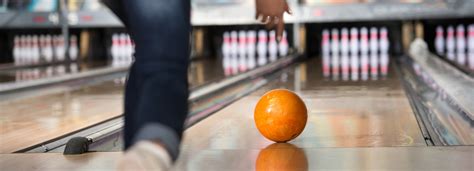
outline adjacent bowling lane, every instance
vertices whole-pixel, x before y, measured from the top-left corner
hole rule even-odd
[[[2,97],[0,101],[0,153],[10,153],[58,137],[85,127],[90,126],[121,115],[123,111],[123,93],[125,78],[124,76],[85,85],[72,85],[53,87],[33,93],[28,93],[27,97]],[[221,79],[225,77],[219,60],[211,59],[193,60],[189,72],[190,87],[195,88],[203,85],[207,83]]]
[[[105,61],[100,62],[99,60],[95,62],[79,62],[63,63],[51,65],[33,67],[5,70],[0,71],[0,84],[11,83],[15,83],[34,80],[42,79],[71,74],[92,70],[107,67],[111,67],[111,64]]]
[[[236,161],[227,161],[225,157],[233,150],[261,150],[274,143],[261,136],[255,126],[253,118],[253,111],[256,103],[261,95],[272,89],[281,88],[286,88],[294,91],[302,97],[308,107],[308,121],[305,129],[301,135],[288,143],[295,147],[309,153],[311,148],[324,147],[332,148],[337,147],[349,148],[356,147],[393,147],[416,146],[421,147],[426,146],[418,125],[398,76],[391,66],[387,76],[365,81],[335,81],[330,77],[324,78],[319,58],[314,58],[305,62],[289,68],[284,71],[277,80],[270,82],[267,86],[236,102],[186,130],[182,147],[182,154],[178,164],[178,168],[184,168],[207,167],[199,163],[207,163],[214,159],[232,164],[239,163]],[[240,158],[256,158],[257,153],[236,153],[241,154]],[[288,148],[284,146],[279,148]]]

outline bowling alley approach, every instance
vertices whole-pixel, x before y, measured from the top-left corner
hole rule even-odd
[[[474,2],[470,0],[177,0],[170,1],[157,0],[1,0],[0,5],[0,171],[66,170],[71,171],[147,170],[264,171],[361,170],[445,170],[474,171]]]

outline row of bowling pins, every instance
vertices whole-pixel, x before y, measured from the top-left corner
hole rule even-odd
[[[127,61],[131,61],[133,57],[133,55],[135,51],[135,46],[129,35],[125,33],[114,33],[112,36],[112,42],[110,50],[111,50],[111,54],[112,58],[114,61],[119,60]]]
[[[379,76],[379,69],[381,75],[385,77],[388,73],[389,59],[388,53],[389,49],[388,30],[384,27],[380,28],[372,27],[370,29],[370,39],[369,36],[369,30],[365,27],[360,28],[352,27],[350,30],[347,28],[338,29],[334,28],[330,30],[325,28],[322,32],[322,43],[321,41],[323,74],[326,78],[332,75],[334,79],[338,79],[341,74],[343,80],[348,80],[349,78],[354,81],[359,80],[359,75],[362,80],[367,80],[370,74],[374,80]]]
[[[363,80],[368,80],[370,74],[371,78],[375,80],[380,76],[387,77],[389,66],[389,56],[386,52],[381,54],[373,54],[369,55],[365,54],[361,55],[346,55],[340,56],[336,54],[334,55],[327,55],[322,57],[323,76],[328,78],[331,74],[334,80],[338,80],[341,75],[342,80],[350,80],[356,81],[360,79]]]
[[[77,63],[72,63],[68,65],[49,66],[44,69],[43,70],[39,68],[25,69],[15,71],[15,80],[18,81],[24,81],[33,80],[55,76],[63,75],[69,72],[70,73],[75,73],[79,72],[79,69]]]
[[[466,38],[465,25],[459,24],[455,31],[453,26],[446,27],[446,35],[443,26],[437,26],[436,29],[435,44],[435,48],[436,52],[440,55],[446,56],[448,60],[454,61],[461,65],[465,65],[468,64],[470,68],[474,70],[474,55],[470,55],[466,56],[466,52],[470,54],[474,54],[474,24],[468,25],[467,41]]]
[[[367,27],[358,28],[352,27],[351,29],[345,28],[340,29],[340,32],[336,27],[330,30],[325,28],[322,32],[322,38],[321,47],[323,56],[328,56],[329,54],[336,55],[347,56],[348,54],[355,55],[368,55],[369,53],[373,55],[380,53],[381,54],[388,54],[389,48],[388,31],[386,27],[381,27],[380,29],[375,27],[370,27],[370,40],[369,37],[369,31]]]
[[[223,32],[223,39],[222,49],[223,57],[223,65],[226,75],[236,74],[239,72],[244,72],[259,66],[267,65],[267,63],[276,61],[279,57],[287,56],[289,47],[286,31],[283,34],[281,40],[277,43],[275,31],[268,31],[262,30],[258,31],[258,43],[257,40],[257,32],[253,30],[246,31],[242,30],[240,31]]]
[[[13,56],[15,64],[33,64],[43,62],[61,62],[66,60],[66,49],[64,41],[64,35],[18,35],[14,37]],[[68,52],[68,56],[70,60],[76,60],[78,56],[79,51],[78,46],[78,41],[76,35],[71,35],[69,40],[70,42],[70,47]]]

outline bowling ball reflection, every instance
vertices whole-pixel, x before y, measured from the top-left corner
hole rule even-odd
[[[305,152],[301,149],[292,144],[286,143],[273,143],[260,151],[256,161],[256,170],[259,171],[275,170],[290,171],[308,171],[308,163],[307,158]]]

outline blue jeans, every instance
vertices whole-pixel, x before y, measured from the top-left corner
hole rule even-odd
[[[191,29],[190,22],[190,0],[185,0],[104,0],[105,4],[111,7],[123,22],[135,44],[135,60],[131,67],[129,74],[125,92],[125,125],[124,130],[125,150],[139,140],[159,140],[167,149],[173,159],[177,158],[185,120],[188,112],[188,89],[187,74],[190,48],[189,37]]]

